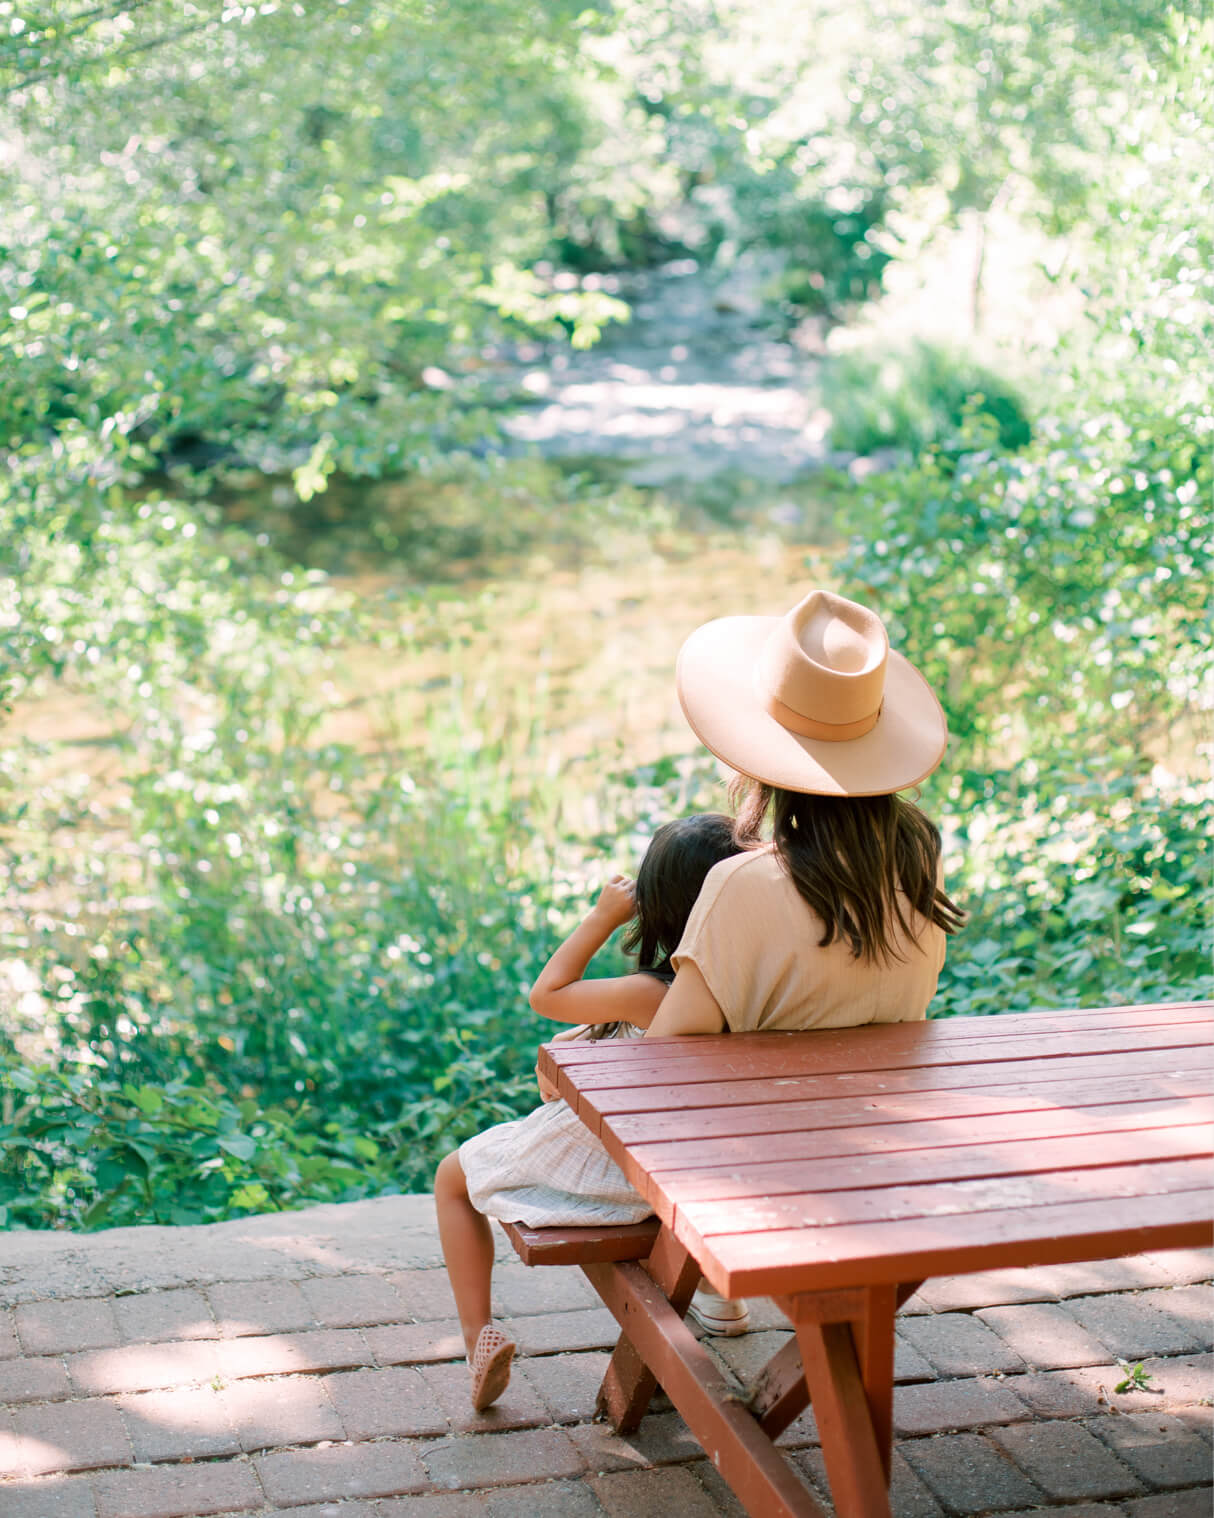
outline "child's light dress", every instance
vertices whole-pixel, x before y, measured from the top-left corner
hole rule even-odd
[[[723,1011],[729,1032],[849,1027],[868,1023],[923,1019],[944,960],[944,931],[907,910],[915,936],[895,935],[895,947],[904,957],[884,964],[856,960],[841,939],[822,947],[823,924],[801,896],[771,846],[723,860],[709,872],[671,964],[694,963]],[[563,1100],[468,1139],[458,1150],[471,1202],[486,1216],[530,1226],[586,1226],[639,1221],[653,1213],[597,1139]]]
[[[458,1152],[472,1206],[486,1216],[529,1226],[584,1226],[636,1222],[648,1217],[654,1209],[634,1190],[602,1144],[563,1099],[547,1103],[518,1120],[497,1125],[463,1142]],[[641,1037],[644,1030],[624,1024],[615,1037]]]

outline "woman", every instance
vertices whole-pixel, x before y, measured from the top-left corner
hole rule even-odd
[[[728,617],[705,624],[689,637],[679,656],[676,679],[682,709],[701,742],[735,771],[736,836],[747,850],[711,870],[671,961],[677,975],[644,1036],[843,1027],[924,1018],[944,960],[946,936],[960,928],[965,916],[942,890],[940,832],[918,808],[894,793],[916,785],[940,764],[948,736],[943,712],[925,679],[893,650],[875,612],[829,592],[815,589],[784,617]],[[700,1289],[692,1314],[714,1332],[737,1333],[749,1326],[745,1306]],[[771,843],[761,841],[764,823],[770,822]]]
[[[689,914],[669,961],[676,974],[625,977],[617,983],[581,979],[591,956],[634,909],[616,886],[554,957],[532,991],[535,1008],[571,1022],[621,1015],[651,1036],[844,1026],[924,1017],[943,961],[945,937],[963,918],[940,887],[940,833],[916,807],[893,794],[918,782],[940,762],[947,738],[943,714],[925,681],[904,658],[892,651],[877,615],[828,592],[814,591],[784,618],[733,617],[706,624],[691,635],[680,654],[676,680],[683,709],[700,739],[738,774],[741,806],[733,831],[715,839],[715,864],[697,852],[699,892],[670,892]],[[516,1221],[534,1198],[533,1158],[554,1169],[550,1149],[535,1148],[530,1134],[564,1120],[562,1113],[542,1111],[478,1137],[444,1160],[435,1182],[443,1246],[460,1310],[478,1410],[498,1399],[508,1382],[514,1345],[488,1317],[492,1242],[482,1212]],[[559,1135],[593,1183],[560,1181],[577,1210],[554,1214],[546,1192],[536,1221],[585,1221],[584,1208],[592,1203],[596,1222],[630,1221],[650,1211],[594,1137],[575,1121]],[[745,1331],[746,1308],[701,1289],[690,1310],[712,1332]],[[658,935],[650,945],[651,971],[672,946]],[[701,819],[679,827],[711,827],[724,819]],[[760,830],[770,814],[772,841],[763,843]],[[644,951],[647,916],[642,913],[638,938]]]
[[[905,658],[892,650],[877,614],[830,592],[815,590],[784,617],[726,617],[693,632],[681,651],[676,677],[680,702],[694,731],[711,751],[737,772],[738,834],[748,851],[712,869],[672,960],[677,975],[645,1036],[841,1026],[924,1018],[943,962],[945,940],[965,919],[942,889],[940,833],[918,808],[894,794],[917,784],[940,763],[948,739],[944,716],[927,682]],[[760,827],[770,817],[771,843],[761,843]]]

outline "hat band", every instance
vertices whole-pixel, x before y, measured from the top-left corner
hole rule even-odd
[[[872,713],[853,722],[841,724],[826,723],[804,715],[787,706],[774,696],[768,695],[765,699],[766,708],[780,725],[804,737],[832,742],[845,741],[863,736],[873,729],[881,714],[883,703]]]

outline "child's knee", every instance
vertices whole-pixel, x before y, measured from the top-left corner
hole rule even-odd
[[[434,1189],[436,1197],[467,1197],[466,1181],[460,1160],[458,1150],[452,1150],[440,1162],[436,1171]]]

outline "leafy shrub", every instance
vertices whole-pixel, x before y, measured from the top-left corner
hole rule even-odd
[[[895,448],[917,456],[932,447],[953,456],[963,447],[964,420],[970,413],[991,420],[998,448],[1013,452],[1028,443],[1031,431],[1025,402],[1016,383],[967,355],[931,343],[917,341],[906,347],[878,353],[860,350],[833,355],[824,362],[822,373],[822,403],[831,416],[831,441],[834,449],[864,455],[882,448]]]
[[[424,1181],[437,1149],[522,1097],[540,1031],[524,993],[550,946],[551,891],[528,882],[522,864],[531,836],[501,787],[455,790],[466,735],[441,733],[428,763],[390,743],[370,753],[324,738],[325,685],[337,648],[357,638],[408,657],[408,626],[374,624],[317,574],[290,570],[251,540],[220,525],[213,509],[166,498],[129,499],[116,481],[123,460],[63,450],[54,468],[34,454],[0,486],[0,538],[6,551],[0,673],[14,698],[48,675],[109,711],[119,775],[102,796],[86,777],[46,777],[31,745],[9,745],[0,764],[0,958],[11,982],[0,1021],[0,1200],[21,1223],[123,1222],[152,1214],[200,1217]],[[378,1168],[361,1139],[381,1146]]]
[[[806,144],[795,144],[778,170],[766,173],[737,193],[739,217],[754,216],[748,243],[781,256],[782,267],[767,295],[798,320],[808,315],[842,321],[846,313],[880,293],[882,273],[893,257],[880,244],[879,236],[887,206],[882,189],[855,197],[855,204],[837,205],[838,195],[832,195],[805,173]],[[791,178],[779,171],[792,163],[799,167]]]
[[[933,1016],[996,1014],[1045,1006],[1086,1006],[1171,1000],[1214,995],[1210,927],[1201,905],[1214,865],[1214,852],[1208,834],[1209,798],[1196,787],[1130,774],[1111,774],[1094,758],[1083,768],[1066,767],[1029,788],[1013,771],[989,776],[993,799],[951,815],[953,871],[949,884],[972,912],[964,934],[952,943],[933,1008]]]
[[[427,1186],[437,1155],[486,1123],[525,1110],[536,1098],[530,1069],[543,1028],[526,1005],[526,989],[553,945],[554,896],[514,872],[528,833],[491,805],[447,797],[435,779],[424,789],[398,770],[378,773],[350,751],[214,742],[201,753],[179,748],[169,769],[135,776],[132,827],[139,841],[110,860],[62,846],[47,860],[6,849],[9,891],[54,878],[57,896],[27,926],[11,925],[3,935],[9,965],[23,968],[23,1014],[0,1030],[0,1202],[19,1223],[94,1224],[144,1220],[197,1221],[276,1206]],[[334,815],[333,800],[353,799],[357,815]]]
[[[124,490],[122,434],[99,456],[82,432],[79,450],[32,454],[1,483],[0,671],[15,699],[54,679],[62,692],[98,704],[110,721],[108,778],[55,773],[36,743],[9,741],[0,757],[0,1205],[19,1226],[97,1226],[149,1220],[181,1222],[428,1185],[438,1156],[473,1131],[534,1105],[533,1051],[549,1027],[529,1011],[525,993],[587,889],[578,858],[608,843],[595,832],[565,842],[560,786],[528,769],[529,734],[459,654],[477,618],[495,616],[494,598],[401,588],[381,605],[360,607],[317,571],[301,571],[224,522],[213,506]],[[346,738],[335,728],[343,659],[368,655],[409,672],[437,662],[443,691]],[[613,824],[641,836],[668,805],[686,809],[700,769],[669,763],[603,780]],[[575,488],[545,496],[549,472],[522,465],[527,511],[507,530],[545,537],[545,512],[577,534]],[[630,523],[632,499],[585,494],[583,525],[617,511]],[[475,481],[460,473],[465,507]]]
[[[846,587],[880,609],[896,644],[909,650],[943,699],[953,736],[950,759],[926,785],[930,810],[944,815],[956,845],[952,885],[974,914],[971,926],[956,944],[940,986],[939,1014],[1203,995],[1212,990],[1210,922],[1202,907],[1211,864],[1206,828],[1210,789],[1189,778],[1214,659],[1206,589],[1214,572],[1214,475],[1207,445],[1209,401],[1199,390],[1165,414],[1131,384],[1123,387],[1117,408],[1042,425],[1034,442],[1014,455],[998,452],[990,423],[967,420],[964,456],[953,466],[933,454],[881,478],[871,494],[869,528],[839,561]]]
[[[1214,663],[1207,589],[1214,575],[1214,369],[1214,265],[1210,225],[1190,212],[1205,192],[1214,131],[1200,107],[1214,75],[1214,31],[1187,27],[1174,18],[1176,49],[1164,73],[1144,80],[1142,102],[1152,122],[1150,147],[1132,131],[1096,186],[1108,209],[1080,256],[1088,321],[1056,355],[1055,413],[1017,453],[1002,451],[994,423],[974,412],[963,423],[960,454],[950,461],[933,452],[875,482],[865,528],[839,565],[846,584],[881,608],[894,640],[909,650],[942,696],[953,734],[950,759],[925,789],[956,842],[952,883],[973,912],[971,926],[952,948],[937,1006],[944,1013],[1211,994],[1209,780],[1201,768]]]
[[[436,1036],[449,1061],[429,1092],[404,1102],[392,1119],[376,1118],[360,1108],[327,1101],[265,1106],[254,1097],[229,1095],[215,1078],[196,1075],[139,1083],[117,1079],[103,1066],[74,1065],[66,1069],[22,1061],[0,1046],[0,1227],[92,1227],[143,1223],[192,1224],[287,1207],[428,1188],[435,1156],[489,1122],[510,1117],[534,1101],[534,1082],[527,1076],[503,1083],[492,1066],[468,1050],[457,1034]]]
[[[849,582],[882,609],[895,640],[909,649],[942,693],[965,768],[979,775],[1010,750],[1037,764],[1032,779],[1049,778],[1062,747],[1129,760],[1165,740],[1173,724],[1194,713],[1214,645],[1204,606],[1214,560],[1210,502],[1214,476],[1199,428],[1162,417],[1134,417],[1104,412],[1085,424],[1051,425],[1028,450],[1012,456],[982,448],[991,437],[970,432],[970,453],[953,469],[932,455],[907,469],[883,475],[872,493],[868,531],[839,562]],[[967,797],[978,782],[966,773],[961,782]]]

